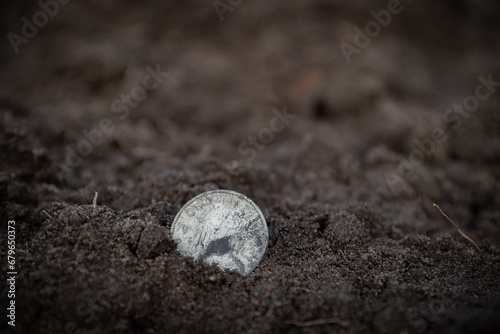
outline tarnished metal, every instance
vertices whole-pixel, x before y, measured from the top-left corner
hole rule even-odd
[[[260,262],[267,248],[268,240],[268,230],[266,221],[261,211],[255,203],[242,194],[228,190],[213,190],[198,195],[185,204],[176,216],[172,225],[171,230],[180,252],[185,255],[197,259],[201,258],[205,262],[211,264],[217,263],[220,268],[233,270],[245,276],[251,273]]]

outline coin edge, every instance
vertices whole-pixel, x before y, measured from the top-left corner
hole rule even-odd
[[[226,189],[216,189],[201,193],[195,196],[183,205],[179,211],[174,218],[170,230],[173,238],[175,242],[174,236],[178,219],[181,214],[187,209],[191,203],[199,198],[209,195],[213,193],[225,193],[234,195],[241,199],[245,200],[255,208],[262,218],[266,232],[266,243],[265,248],[260,258],[252,269],[245,274],[239,273],[245,277],[254,271],[257,266],[261,263],[264,256],[267,251],[269,240],[269,230],[267,225],[267,221],[262,211],[255,202],[245,195],[235,191]],[[236,270],[230,270],[236,272]]]

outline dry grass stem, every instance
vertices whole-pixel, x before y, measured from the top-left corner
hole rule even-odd
[[[440,212],[447,220],[453,224],[453,225],[463,237],[473,244],[478,250],[481,254],[482,252],[482,251],[479,247],[473,240],[463,233],[459,227],[452,221],[452,219],[447,216],[441,209],[438,205],[434,203],[433,206],[437,208]]]
[[[97,207],[98,191],[95,191],[95,195],[93,199],[93,208],[96,209]]]
[[[53,219],[53,217],[48,213],[44,210],[41,211],[50,219]]]

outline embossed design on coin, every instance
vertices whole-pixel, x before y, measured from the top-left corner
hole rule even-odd
[[[245,276],[251,273],[260,262],[267,248],[268,240],[268,229],[264,216],[255,203],[242,194],[228,190],[213,190],[198,195],[186,203],[175,217],[171,229],[174,239],[177,243],[178,249],[183,255],[190,256],[196,259],[200,258],[207,263],[212,264],[217,263],[220,268],[233,270]]]

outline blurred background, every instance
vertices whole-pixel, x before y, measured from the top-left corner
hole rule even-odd
[[[478,240],[500,241],[500,87],[491,86],[490,94],[467,115],[446,111],[474,96],[481,77],[500,83],[500,2],[492,0],[400,1],[399,13],[391,15],[390,22],[377,33],[365,31],[374,14],[393,6],[387,1],[352,2],[319,0],[307,1],[138,1],[126,0],[57,2],[5,1],[0,6],[2,41],[0,52],[0,110],[2,123],[2,215],[23,220],[44,203],[88,204],[99,189],[99,202],[121,213],[165,200],[179,207],[194,195],[209,189],[230,188],[251,197],[262,208],[300,204],[350,205],[359,202],[372,207],[395,240],[415,231],[431,237],[455,232],[431,205],[436,202]],[[442,130],[447,139],[434,145],[430,154],[413,153],[420,148],[417,142],[428,142],[437,128]],[[347,60],[340,45],[347,42],[355,51]],[[404,165],[412,155],[418,159],[406,173]],[[374,35],[368,39],[359,37],[358,30]],[[275,132],[272,124],[284,125]]]
[[[245,1],[229,3],[194,1],[175,2],[127,1],[46,2],[53,16],[40,14],[44,7],[32,0],[2,3],[2,36],[0,79],[0,107],[9,120],[20,121],[41,147],[49,169],[35,174],[69,188],[135,183],[125,189],[139,199],[132,206],[155,200],[183,201],[178,192],[148,191],[148,195],[136,194],[136,181],[149,175],[166,175],[187,170],[199,176],[197,184],[185,184],[186,189],[200,185],[206,188],[227,187],[279,197],[335,203],[356,200],[379,204],[383,198],[400,201],[404,196],[429,201],[456,201],[466,222],[484,205],[498,204],[498,168],[500,153],[498,89],[455,129],[442,119],[445,111],[475,92],[479,75],[500,78],[499,41],[500,7],[496,1],[402,1],[387,25],[347,62],[340,46],[343,41],[355,47],[356,27],[364,31],[367,24],[375,20],[371,11],[387,10],[389,1],[349,4],[338,1]],[[404,181],[388,186],[387,173],[398,175],[397,168],[417,147],[414,140],[425,141],[436,127],[444,129],[447,137]],[[109,120],[115,130],[90,145],[69,169],[66,160],[87,132],[98,129],[103,118]],[[145,78],[147,66],[170,74],[137,103],[123,100]],[[274,116],[273,108],[297,116],[280,133],[262,133]],[[24,18],[44,24],[32,38],[23,39]],[[255,189],[240,179],[253,176]],[[19,50],[16,54],[9,33],[22,39],[11,37]],[[441,178],[458,180],[445,185]],[[253,145],[248,136],[258,137]]]

